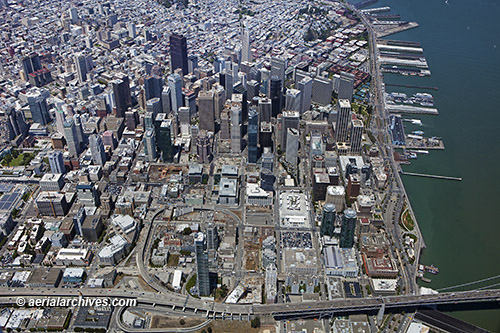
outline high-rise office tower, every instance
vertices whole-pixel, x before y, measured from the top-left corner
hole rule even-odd
[[[320,232],[322,236],[326,235],[330,237],[334,235],[334,231],[335,225],[334,225],[336,217],[336,208],[334,204],[332,203],[326,203],[323,207],[322,221],[321,224]]]
[[[262,122],[260,123],[259,144],[261,149],[263,149],[266,147],[272,148],[272,135],[273,131],[272,130],[273,128],[271,123],[269,122]]]
[[[231,73],[225,71],[224,73],[223,71],[225,89],[226,93],[226,97],[227,99],[231,99],[232,97],[234,84],[233,83],[233,77]]]
[[[80,152],[80,142],[78,138],[77,131],[73,118],[68,118],[64,123],[65,137],[66,141],[70,154],[74,156],[78,156]]]
[[[125,113],[132,104],[131,97],[129,78],[127,74],[121,73],[116,75],[117,78],[111,82],[113,87],[114,100],[115,104],[116,116],[121,118],[125,117]]]
[[[296,111],[301,112],[301,91],[296,89],[288,89],[286,93],[285,105],[285,109],[291,111]]]
[[[250,101],[255,97],[259,96],[260,90],[260,84],[258,81],[254,80],[251,80],[247,82],[248,100]]]
[[[134,23],[130,22],[127,25],[128,34],[130,38],[134,39],[137,35],[136,26]]]
[[[274,76],[278,76],[280,80],[281,84],[281,89],[283,89],[285,85],[285,80],[286,64],[286,60],[278,57],[272,57],[271,62],[271,78]]]
[[[224,110],[221,114],[220,119],[220,139],[223,140],[228,140],[231,138],[230,135],[230,125],[229,114],[228,112]]]
[[[80,144],[80,152],[83,151],[83,147],[88,143],[88,139],[86,135],[83,130],[83,124],[82,126],[81,116],[78,114],[74,114],[73,117],[74,122],[76,131],[77,139]]]
[[[159,127],[159,133],[156,139],[158,148],[161,153],[162,158],[164,162],[169,162],[169,163],[173,162],[173,148],[171,136],[172,128],[172,121],[169,119],[162,121]]]
[[[215,84],[212,89],[213,89],[214,93],[214,100],[215,118],[218,120],[223,109],[226,101],[226,92],[223,86],[219,85],[220,84]]]
[[[204,130],[209,131],[215,134],[215,119],[214,96],[214,92],[211,90],[207,91],[200,91],[197,98],[198,105],[200,126],[200,130]]]
[[[212,221],[207,224],[207,249],[210,250],[216,250],[218,247],[219,243],[219,239],[217,225]]]
[[[28,80],[28,74],[29,74],[42,69],[42,67],[39,55],[35,53],[33,53],[28,56],[24,58],[23,57],[22,64],[23,70],[25,74],[26,80]]]
[[[312,101],[319,104],[324,105],[328,105],[332,102],[333,85],[333,81],[327,78],[315,77],[312,84]]]
[[[85,55],[81,53],[77,53],[75,56],[75,63],[78,79],[80,83],[87,81],[87,74],[88,72],[87,67],[86,56]]]
[[[275,75],[271,77],[270,88],[270,95],[272,107],[272,117],[277,117],[277,115],[281,112],[282,106],[282,82],[280,78]]]
[[[348,136],[348,128],[350,123],[351,117],[351,105],[349,101],[345,99],[339,99],[337,109],[338,109],[336,125],[335,134],[335,138],[337,142],[347,142]]]
[[[48,125],[51,121],[50,115],[46,101],[50,94],[48,90],[44,89],[33,87],[26,93],[27,100],[30,110],[32,116],[33,122],[38,123],[43,126]]]
[[[234,154],[239,154],[241,151],[241,140],[242,134],[241,115],[242,109],[241,104],[233,102],[231,106],[231,152]]]
[[[261,98],[258,103],[260,120],[262,122],[271,122],[272,110],[272,104],[270,99],[266,98]]]
[[[188,72],[190,73],[194,73],[195,69],[199,68],[198,67],[198,56],[196,55],[190,55],[188,58]]]
[[[159,76],[149,76],[144,79],[145,97],[146,100],[149,100],[153,98],[162,98],[163,82],[163,78]]]
[[[349,208],[344,211],[341,229],[340,241],[339,244],[341,248],[352,248],[354,244],[354,236],[356,225],[357,216],[356,215],[356,211],[350,208]]]
[[[180,35],[175,33],[171,34],[169,39],[170,43],[171,61],[171,72],[174,72],[177,68],[181,68],[183,76],[188,74],[188,65],[187,48],[187,44],[186,37]]]
[[[183,106],[182,85],[182,80],[179,74],[175,73],[168,76],[168,85],[170,89],[171,93],[171,107],[173,112],[177,112],[179,108]]]
[[[161,100],[157,97],[156,97],[146,101],[146,111],[148,112],[152,112],[153,114],[153,118],[155,118],[157,114],[162,113],[163,113],[162,110]]]
[[[282,113],[282,117],[281,136],[281,150],[286,151],[288,129],[291,128],[299,129],[300,114],[296,111],[285,111]]]
[[[354,153],[358,154],[361,152],[362,144],[362,140],[363,128],[364,126],[362,121],[358,119],[353,119],[351,125],[351,133],[350,140],[351,152]]]
[[[258,141],[259,131],[259,120],[258,113],[255,107],[252,107],[249,112],[248,119],[248,163],[257,163],[259,155]]]
[[[108,130],[104,132],[102,136],[103,142],[104,145],[110,147],[112,151],[115,147],[116,141],[113,132],[109,130]]]
[[[155,161],[157,156],[156,151],[156,146],[155,133],[153,128],[148,128],[145,133],[144,136],[143,143],[145,156],[147,161],[151,162]]]
[[[250,38],[250,33],[247,27],[246,27],[242,29],[242,62],[248,62],[252,61],[251,49]]]
[[[89,144],[93,163],[97,165],[99,165],[103,166],[106,161],[106,153],[104,147],[104,145],[102,139],[99,135],[94,134],[90,136],[89,140]]]
[[[72,24],[76,24],[78,21],[78,15],[77,8],[73,7],[72,7],[68,9],[69,15],[69,17],[71,21]]]
[[[268,97],[270,97],[270,91],[269,87],[270,83],[271,72],[265,68],[262,68],[258,71],[260,72],[261,80],[260,92]]]
[[[306,77],[302,79],[301,79],[298,84],[298,89],[300,90],[301,94],[301,108],[300,112],[302,113],[309,110],[311,106],[312,86],[312,80],[310,77]]]
[[[162,113],[170,114],[168,113],[170,113],[172,109],[171,102],[171,91],[170,87],[166,86],[168,87],[164,87],[162,91],[162,96],[161,100],[162,104]]]
[[[64,122],[66,118],[65,115],[64,111],[61,106],[56,108],[55,116],[56,120],[56,127],[58,132],[62,135],[64,135]]]
[[[355,78],[354,74],[343,72],[341,72],[339,86],[338,99],[346,99],[350,102],[352,101],[353,95],[354,84]]]
[[[66,169],[64,163],[63,156],[62,152],[58,151],[54,151],[49,154],[49,162],[50,168],[52,173],[59,174],[64,174],[66,173]]]
[[[206,131],[207,130],[200,130],[196,139],[196,143],[198,158],[198,162],[202,164],[209,163],[211,158],[212,151],[211,146],[211,134]]]
[[[187,107],[180,107],[178,111],[178,122],[181,124],[191,124],[191,113],[189,108]]]
[[[295,128],[289,128],[287,129],[286,144],[286,161],[291,165],[296,166],[297,164],[298,155],[299,143],[299,130]]]
[[[154,117],[152,112],[146,112],[144,116],[144,130],[146,131],[150,128],[154,128],[154,123],[155,117]]]
[[[197,277],[196,284],[198,292],[198,296],[207,296],[211,294],[210,281],[208,255],[207,251],[205,235],[200,232],[195,236],[194,242],[196,263],[196,269]]]

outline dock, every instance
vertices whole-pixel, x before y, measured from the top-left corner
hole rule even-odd
[[[438,87],[421,86],[417,85],[398,84],[397,84],[385,83],[385,86],[403,87],[408,88],[415,88],[420,89],[433,90],[437,91],[438,89]]]
[[[372,16],[379,20],[398,20],[401,18],[400,14],[374,14]]]
[[[391,40],[387,39],[388,40],[381,40],[377,41],[377,44],[393,45],[400,46],[419,47],[421,47],[421,43],[420,42],[412,41]]]
[[[388,6],[383,6],[385,7],[380,7],[367,9],[363,9],[362,12],[366,14],[371,14],[387,12],[391,10],[392,9]]]
[[[402,113],[417,114],[421,114],[438,115],[439,113],[437,109],[436,108],[432,108],[420,107],[408,105],[404,105],[386,104],[386,109],[388,109],[390,113]]]
[[[415,176],[422,177],[439,179],[450,180],[458,181],[462,181],[462,178],[458,177],[444,176],[438,175],[426,174],[410,172],[406,172],[401,170],[400,173],[403,175]]]

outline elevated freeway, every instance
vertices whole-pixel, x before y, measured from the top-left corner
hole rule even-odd
[[[500,303],[500,290],[495,289],[442,293],[426,295],[407,295],[345,299],[340,299],[325,301],[263,305],[259,304],[234,304],[216,303],[199,299],[190,299],[186,301],[186,297],[147,292],[128,291],[109,289],[98,289],[84,288],[80,289],[50,288],[0,288],[0,304],[16,304],[18,297],[22,297],[26,300],[33,298],[62,297],[85,297],[132,298],[137,300],[137,305],[156,307],[157,311],[164,307],[170,311],[176,311],[180,314],[187,313],[209,319],[220,319],[247,320],[255,316],[266,316],[270,315],[277,319],[322,318],[340,314],[359,313],[372,313],[380,309],[384,305],[386,310],[401,311],[410,308],[415,309],[440,305],[448,305],[487,302]]]

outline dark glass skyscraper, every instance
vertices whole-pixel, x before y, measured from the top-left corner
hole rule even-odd
[[[320,232],[322,236],[325,235],[329,236],[333,236],[334,232],[334,226],[336,214],[336,209],[335,205],[331,203],[328,203],[324,205],[323,210],[322,220]]]
[[[197,277],[196,284],[199,297],[200,296],[206,296],[210,295],[211,291],[210,284],[210,278],[208,262],[208,254],[206,250],[206,242],[205,235],[200,232],[195,237],[194,243],[195,247],[196,269]]]
[[[356,213],[353,209],[347,208],[344,212],[341,230],[340,240],[339,244],[341,248],[352,248],[354,244],[354,236],[356,224]]]
[[[144,79],[145,97],[146,101],[151,99],[154,98],[162,98],[163,83],[163,79],[161,77],[155,76],[149,76]]]
[[[272,76],[271,78],[270,89],[270,93],[272,108],[272,117],[277,117],[277,115],[281,112],[282,92],[281,79],[277,76]]]
[[[174,33],[170,37],[169,42],[170,40],[171,64],[171,69],[173,73],[176,68],[181,68],[183,75],[188,74],[188,67],[187,46],[187,42],[185,37]]]
[[[258,136],[259,132],[258,119],[258,113],[256,109],[252,107],[249,112],[248,119],[248,163],[257,163],[258,159],[259,152],[258,147]]]
[[[131,96],[129,79],[128,75],[124,74],[118,74],[116,80],[112,81],[115,105],[116,115],[118,117],[125,117],[125,113],[131,105]]]

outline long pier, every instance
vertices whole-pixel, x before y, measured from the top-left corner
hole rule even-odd
[[[400,173],[403,175],[415,176],[422,177],[431,178],[449,180],[460,181],[463,179],[460,177],[456,177],[446,176],[427,174],[418,173],[410,172],[406,172],[401,170]]]
[[[385,86],[405,87],[406,88],[415,88],[422,89],[433,90],[437,91],[438,89],[438,87],[431,87],[427,86],[413,85],[401,84],[397,84],[385,83]]]
[[[420,107],[409,105],[402,105],[388,104],[387,103],[386,108],[390,113],[398,113],[419,114],[424,114],[437,115],[439,114],[437,109],[435,108]]]

